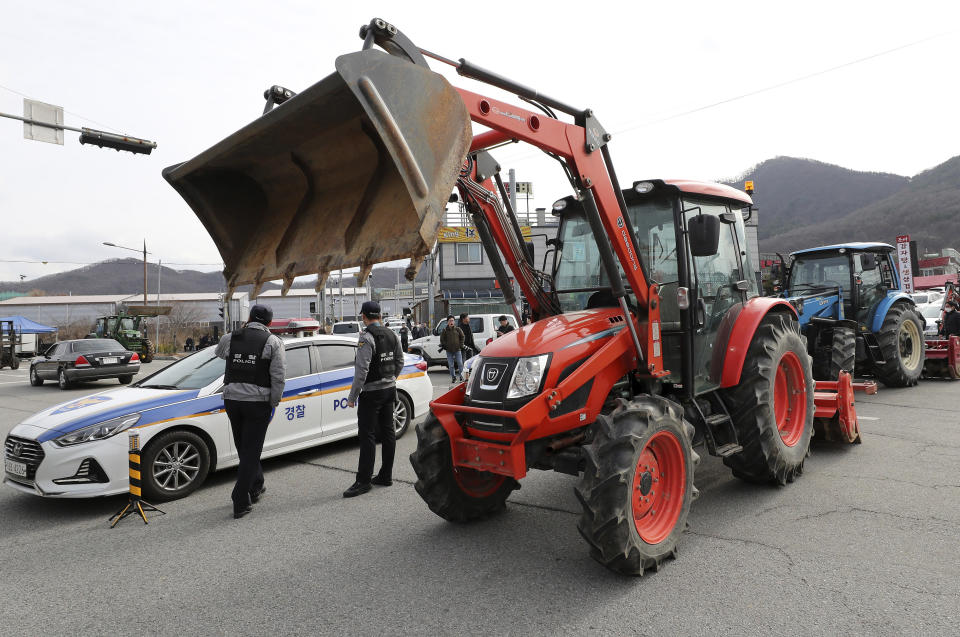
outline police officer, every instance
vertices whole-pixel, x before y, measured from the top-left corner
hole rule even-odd
[[[354,379],[348,398],[348,407],[358,406],[358,423],[360,446],[358,469],[355,483],[343,493],[344,498],[354,497],[370,491],[372,485],[391,486],[395,447],[394,411],[396,400],[396,379],[403,367],[404,360],[399,340],[393,331],[380,324],[380,305],[373,301],[365,301],[361,309],[362,320],[366,328],[361,334],[355,361]],[[377,438],[382,442],[381,472],[373,476]]]
[[[252,503],[257,502],[266,490],[260,459],[267,429],[275,409],[282,397],[285,374],[285,353],[283,344],[277,336],[270,333],[267,327],[272,320],[273,312],[267,305],[252,306],[248,321],[243,328],[224,335],[217,346],[216,355],[226,360],[223,395],[225,410],[229,419],[239,459],[237,481],[232,493],[234,518],[241,518],[252,510]]]

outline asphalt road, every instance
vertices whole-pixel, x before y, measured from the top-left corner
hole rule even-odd
[[[734,478],[717,458],[705,457],[695,477],[702,496],[694,503],[678,559],[641,579],[614,575],[593,562],[576,530],[578,508],[571,476],[536,471],[524,480],[502,516],[472,525],[451,525],[432,514],[413,489],[414,474],[406,458],[416,443],[412,430],[399,443],[395,484],[349,501],[340,496],[353,479],[358,447],[352,439],[265,462],[268,492],[249,517],[232,520],[229,497],[234,470],[215,474],[200,491],[186,499],[161,506],[167,513],[146,526],[132,518],[109,530],[107,518],[123,505],[124,497],[85,501],[44,500],[0,487],[0,634],[209,634],[440,635],[453,634],[744,635],[957,634],[960,617],[960,431],[955,406],[960,398],[960,383],[928,380],[915,388],[857,396],[865,444],[854,446],[815,444],[802,478],[784,488],[748,485]],[[24,369],[0,371],[0,435],[37,409],[116,385],[104,380],[64,392],[52,385],[30,388]],[[446,373],[430,373],[439,394]]]

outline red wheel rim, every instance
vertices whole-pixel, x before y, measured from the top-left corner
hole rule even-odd
[[[478,471],[473,469],[461,467],[455,467],[453,472],[455,480],[462,491],[469,496],[476,498],[482,498],[490,496],[497,491],[502,484],[505,478],[504,476],[487,472]]]
[[[631,488],[631,498],[635,527],[642,540],[648,544],[657,544],[667,538],[676,526],[683,507],[686,484],[686,466],[682,445],[673,433],[666,431],[659,431],[648,440],[638,459]]]
[[[806,424],[807,414],[806,385],[803,368],[797,355],[793,352],[786,352],[780,361],[776,371],[774,394],[774,415],[778,431],[784,444],[790,447],[794,446],[800,441]]]

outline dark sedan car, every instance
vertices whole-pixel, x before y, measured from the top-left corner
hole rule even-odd
[[[121,344],[112,339],[87,338],[54,343],[43,355],[35,358],[31,361],[29,374],[31,386],[41,386],[45,380],[56,380],[61,389],[68,389],[74,382],[96,380],[108,378],[117,378],[121,384],[128,384],[140,370],[140,360],[138,354],[125,349]]]

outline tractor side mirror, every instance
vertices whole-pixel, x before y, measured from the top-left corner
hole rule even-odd
[[[878,266],[875,254],[870,253],[862,253],[861,256],[861,265],[863,271],[868,271],[877,269]]]
[[[720,233],[720,221],[716,216],[701,214],[691,218],[688,222],[688,240],[692,257],[705,257],[712,256],[718,253]]]

